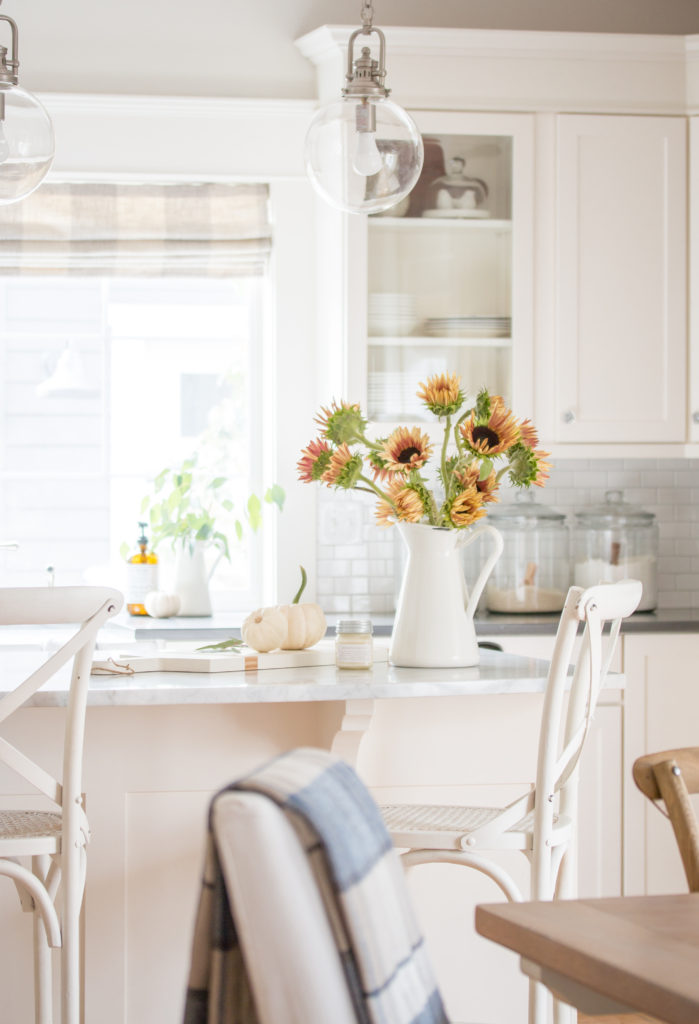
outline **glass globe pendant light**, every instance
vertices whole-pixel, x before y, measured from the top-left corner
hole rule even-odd
[[[4,15],[0,15],[0,21],[8,23],[11,29],[11,51],[9,55],[7,47],[0,45],[0,205],[5,205],[23,199],[36,189],[46,175],[52,163],[54,152],[54,138],[52,124],[44,107],[34,96],[18,86],[18,31],[15,21]]]
[[[342,91],[342,99],[321,108],[313,118],[306,137],[305,154],[307,172],[315,188],[326,201],[343,211],[373,213],[389,209],[408,194],[418,179],[423,164],[423,142],[416,125],[406,111],[388,99],[389,91],[385,86],[385,36],[380,29],[373,27],[373,6],[370,0],[364,0],[361,12],[362,26],[351,34],[348,44],[346,84]],[[363,46],[359,57],[354,58],[354,45],[359,36],[376,35],[379,41],[379,60],[372,59],[370,46]]]

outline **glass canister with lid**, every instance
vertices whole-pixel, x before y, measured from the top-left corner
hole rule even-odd
[[[488,611],[504,613],[543,613],[560,611],[563,607],[570,582],[569,537],[564,515],[552,508],[535,502],[531,492],[520,492],[515,502],[496,506],[490,510],[487,520],[501,532],[504,544],[503,553],[494,568],[486,588],[485,600]]]
[[[658,531],[654,514],[624,501],[622,490],[606,491],[604,503],[576,512],[573,539],[573,581],[575,585],[587,587],[603,582],[614,582],[628,577],[642,581],[643,593],[637,611],[651,611],[657,606],[657,569]]]

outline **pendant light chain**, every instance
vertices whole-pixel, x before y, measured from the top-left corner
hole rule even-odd
[[[361,10],[362,31],[367,34],[371,32],[374,13],[372,0],[363,0]]]

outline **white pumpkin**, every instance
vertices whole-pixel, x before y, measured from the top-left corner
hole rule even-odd
[[[146,596],[144,602],[144,606],[148,615],[155,618],[166,618],[177,615],[180,609],[181,605],[180,597],[176,594],[162,591],[151,591]]]
[[[287,619],[277,606],[257,609],[248,615],[241,627],[241,635],[244,642],[250,647],[260,653],[271,651],[284,646],[287,635]]]
[[[287,625],[287,635],[286,640],[282,645],[282,649],[287,650],[305,649],[314,645],[326,634],[326,622],[324,614],[319,604],[309,602],[281,606],[280,610],[286,619]]]
[[[287,622],[287,637],[281,648],[287,650],[295,650],[304,649],[312,646],[324,636],[326,631],[326,622],[324,614],[319,605],[311,602],[301,603],[300,598],[307,583],[307,575],[304,567],[300,566],[302,579],[300,587],[291,604],[279,606]]]

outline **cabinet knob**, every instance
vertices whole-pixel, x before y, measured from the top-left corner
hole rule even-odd
[[[576,418],[575,413],[572,409],[567,409],[562,414],[562,419],[564,423],[569,424],[574,422]]]
[[[692,416],[692,420],[695,424],[699,423],[699,410],[697,410],[693,412]]]

